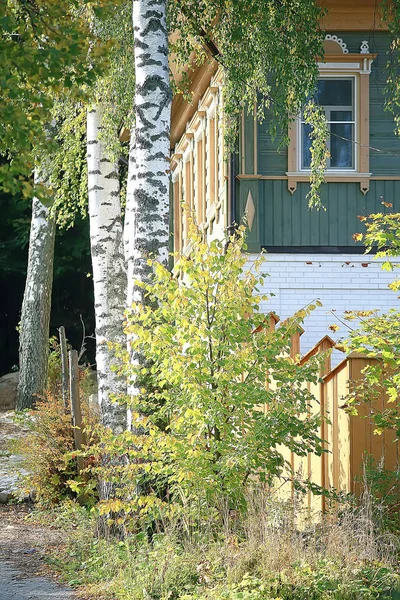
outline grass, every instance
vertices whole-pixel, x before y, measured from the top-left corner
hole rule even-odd
[[[355,508],[343,506],[339,514],[327,515],[318,523],[299,531],[293,524],[293,507],[273,501],[268,496],[259,493],[251,496],[247,517],[226,513],[219,523],[203,521],[184,528],[181,522],[169,523],[162,533],[136,532],[123,541],[98,539],[92,534],[95,530],[95,515],[70,502],[50,518],[69,530],[68,543],[59,555],[51,558],[52,565],[60,571],[65,581],[78,588],[83,597],[110,600],[329,600],[376,600],[390,597],[400,586],[398,563],[399,536],[379,529],[373,518],[372,506],[366,502]],[[48,513],[42,513],[41,519],[49,519]],[[302,509],[297,508],[298,517]]]

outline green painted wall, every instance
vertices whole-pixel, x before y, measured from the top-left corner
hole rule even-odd
[[[400,211],[400,181],[371,181],[370,190],[365,196],[361,193],[359,183],[327,183],[322,190],[322,201],[327,211],[310,210],[305,199],[308,189],[308,184],[304,183],[299,184],[296,192],[293,196],[287,191],[287,180],[241,180],[238,184],[238,209],[241,216],[244,212],[249,191],[251,191],[255,208],[254,222],[248,238],[248,243],[250,251],[257,251],[263,246],[273,247],[302,246],[319,246],[327,248],[341,246],[359,248],[352,238],[353,234],[365,230],[357,216],[383,211],[382,200],[393,203],[394,211]]]
[[[249,249],[256,251],[262,246],[277,247],[300,246],[339,247],[358,246],[352,239],[353,234],[364,229],[356,216],[382,211],[382,199],[394,203],[394,210],[400,211],[400,181],[370,181],[370,191],[364,196],[361,192],[359,183],[326,183],[322,190],[322,202],[327,211],[309,211],[306,199],[308,183],[298,184],[296,192],[292,195],[288,192],[286,180],[242,180],[237,182],[237,210],[240,217],[244,212],[249,190],[251,191],[256,208],[255,220],[249,236]],[[370,79],[370,145],[377,148],[382,152],[370,151],[370,171],[377,176],[400,176],[400,138],[394,134],[394,122],[391,114],[384,110],[385,65],[388,59],[387,53],[390,37],[385,33],[368,32],[344,33],[336,32],[346,44],[351,53],[358,53],[362,40],[369,40],[370,52],[378,55],[373,64]],[[265,176],[283,176],[287,170],[287,148],[277,150],[279,138],[273,142],[268,132],[268,121],[258,125],[258,174]],[[249,174],[254,172],[253,152],[254,136],[252,115],[246,115],[244,144],[245,172]],[[241,172],[241,161],[239,161],[239,172]]]

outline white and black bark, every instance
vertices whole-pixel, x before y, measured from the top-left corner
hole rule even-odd
[[[129,163],[129,174],[127,188],[127,209],[129,219],[126,225],[128,280],[128,308],[134,300],[141,299],[139,291],[135,286],[135,280],[146,281],[149,271],[147,260],[152,256],[164,264],[168,263],[169,237],[169,168],[171,93],[168,60],[168,38],[166,22],[166,0],[133,0],[134,55],[135,67],[135,124],[130,147]]]
[[[122,432],[126,427],[126,408],[112,400],[112,396],[120,397],[126,395],[126,379],[113,369],[116,363],[115,352],[107,343],[124,345],[127,341],[123,331],[124,310],[126,305],[126,289],[127,282],[123,243],[123,228],[121,214],[119,177],[117,163],[109,158],[100,137],[102,118],[102,108],[94,105],[87,113],[87,152],[91,254],[93,271],[96,329],[96,356],[98,387],[98,394],[102,423],[116,433]]]
[[[18,411],[34,406],[36,399],[43,395],[47,381],[49,345],[49,332],[52,291],[55,231],[55,220],[48,207],[43,204],[37,197],[32,200],[32,218],[30,232],[27,274],[21,314],[20,330],[19,367],[20,371],[16,407]]]

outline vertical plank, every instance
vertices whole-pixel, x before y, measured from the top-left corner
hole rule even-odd
[[[245,142],[244,146],[245,154],[245,166],[247,174],[254,174],[254,114],[252,110],[250,114],[246,112],[244,122],[245,129],[244,132],[244,138]]]
[[[76,450],[81,450],[85,444],[85,437],[82,428],[82,417],[80,401],[79,384],[78,352],[72,349],[69,353],[70,390],[70,394],[72,414],[73,423],[74,443]],[[83,470],[84,466],[83,457],[79,456],[77,458],[78,470],[79,474]]]
[[[177,253],[181,250],[181,214],[182,210],[181,203],[181,183],[180,185],[181,177],[181,173],[179,173],[178,177],[173,183],[173,200],[174,222],[174,252]]]
[[[209,151],[208,155],[209,161],[209,167],[208,169],[209,175],[208,179],[209,183],[209,194],[208,192],[209,205],[210,207],[215,203],[217,195],[217,189],[216,182],[217,184],[216,153],[217,149],[216,145],[215,126],[215,118],[213,117],[209,119],[209,126],[208,137]],[[206,213],[208,208],[206,205]]]
[[[337,413],[337,438],[338,448],[337,450],[338,490],[348,493],[350,492],[351,482],[350,455],[351,450],[350,445],[350,427],[349,416],[343,408],[340,408],[348,394],[348,382],[349,376],[347,368],[337,373],[337,395],[336,399]]]
[[[360,88],[359,99],[359,121],[360,127],[359,138],[360,142],[359,149],[359,168],[360,172],[365,173],[369,172],[369,138],[370,134],[369,127],[369,98],[370,78],[368,74],[359,74],[359,81]]]
[[[350,476],[352,489],[351,491],[356,494],[360,494],[362,488],[361,483],[354,481],[362,476],[362,469],[363,455],[365,451],[370,452],[370,442],[369,427],[367,427],[367,408],[365,403],[361,402],[358,407],[358,416],[351,416],[350,472]],[[362,377],[361,371],[364,365],[363,361],[350,356],[349,359],[350,370],[349,374],[352,382],[356,381]]]
[[[245,118],[244,111],[242,111],[241,118],[240,138],[241,156],[241,174],[246,174],[245,153]]]
[[[185,162],[184,177],[184,204],[183,208],[184,216],[184,224],[183,231],[184,229],[183,240],[183,246],[185,246],[187,241],[189,226],[189,221],[192,216],[193,218],[192,210],[193,212],[192,199],[192,185],[193,173],[192,169],[193,161],[193,156],[190,152],[190,158]]]
[[[61,357],[61,368],[62,390],[62,396],[64,405],[64,409],[66,413],[69,411],[69,374],[68,361],[67,346],[65,329],[64,325],[59,328],[60,351]]]

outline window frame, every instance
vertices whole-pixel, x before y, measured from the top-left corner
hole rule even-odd
[[[349,54],[342,40],[337,40],[338,51],[331,53],[332,43],[335,36],[331,36],[329,42],[329,53],[324,54],[324,61],[318,62],[320,78],[354,78],[354,114],[355,118],[354,147],[354,168],[330,168],[326,170],[325,178],[327,182],[359,182],[361,191],[365,195],[369,190],[369,180],[372,174],[369,170],[369,78],[373,61],[377,55],[364,53],[356,54]],[[288,179],[288,190],[292,194],[296,191],[298,182],[309,182],[310,169],[302,168],[301,143],[301,115],[292,119],[289,128],[288,168],[286,175]]]

